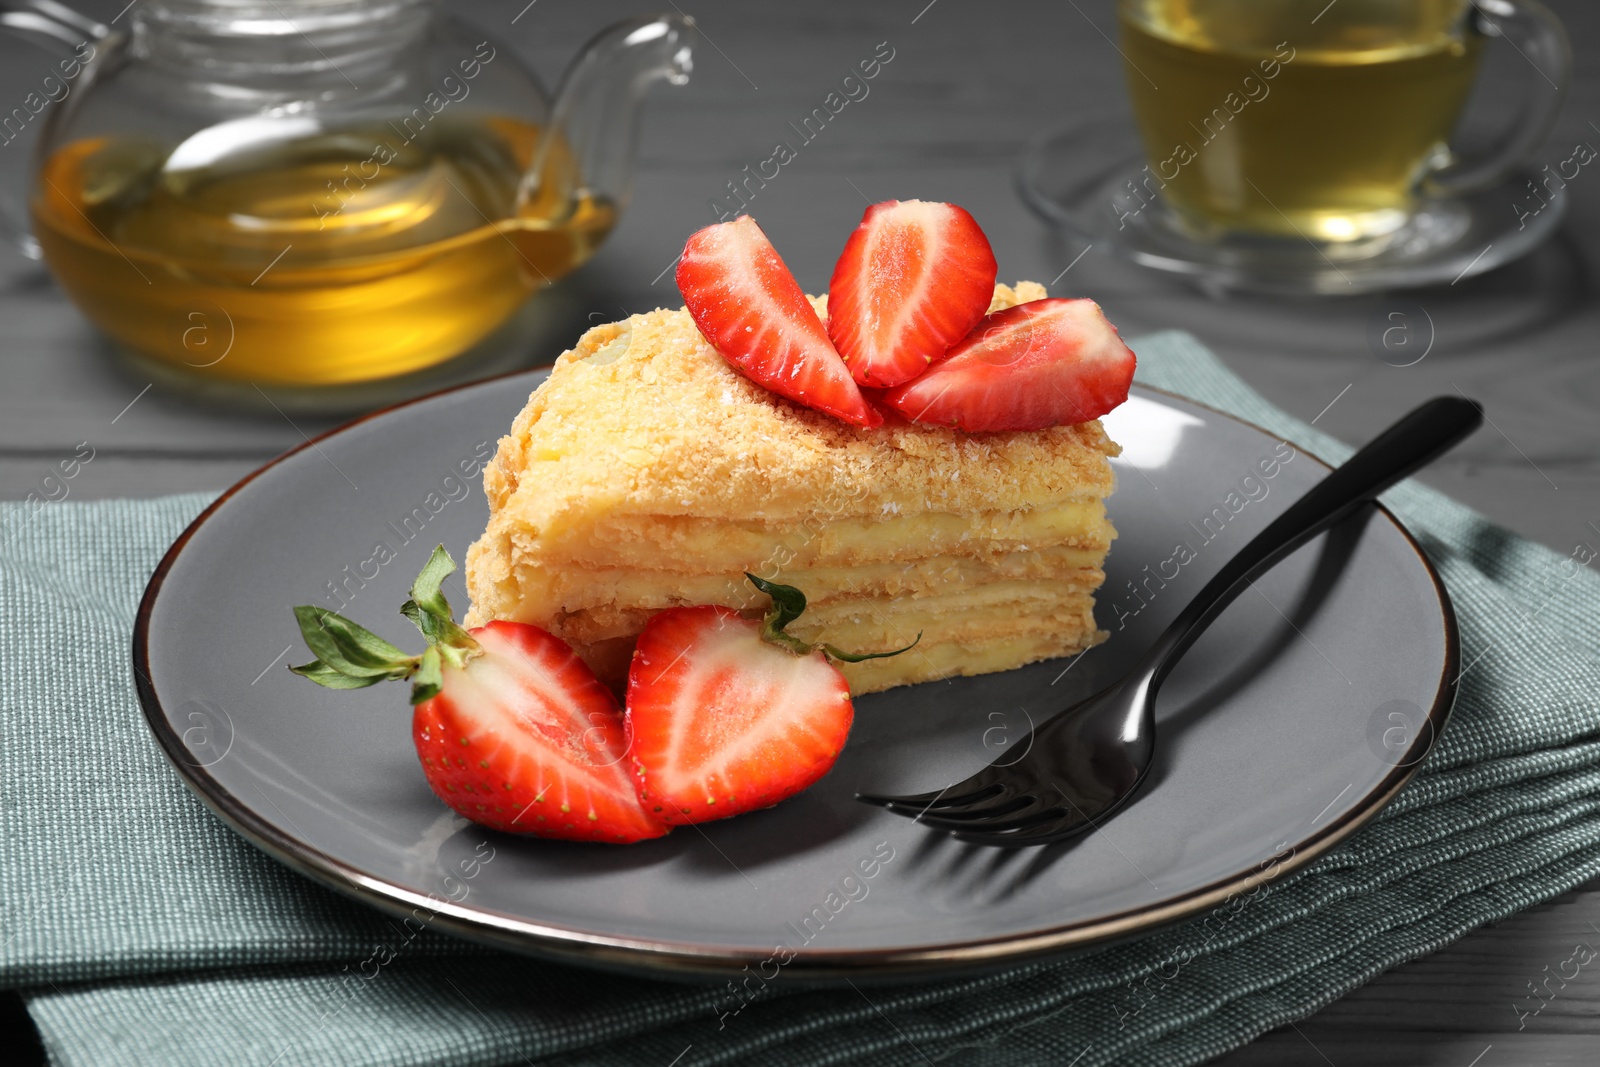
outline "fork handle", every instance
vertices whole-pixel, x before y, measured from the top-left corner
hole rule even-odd
[[[1423,467],[1478,429],[1484,419],[1481,404],[1464,397],[1442,396],[1426,401],[1380,434],[1314,486],[1256,536],[1215,574],[1156,640],[1132,673],[1146,676],[1152,693],[1187,649],[1232,600],[1254,579],[1299,547],[1409,475]]]

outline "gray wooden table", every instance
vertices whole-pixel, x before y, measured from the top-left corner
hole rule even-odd
[[[1355,443],[1424,397],[1458,389],[1484,400],[1493,425],[1434,467],[1424,478],[1514,529],[1567,554],[1581,541],[1600,546],[1600,369],[1594,357],[1600,314],[1588,257],[1600,255],[1600,178],[1577,178],[1569,188],[1573,206],[1557,238],[1524,260],[1486,276],[1409,294],[1319,302],[1238,298],[1218,301],[1116,262],[1094,248],[1062,275],[1080,249],[1052,236],[1014,196],[1011,171],[1024,140],[1067,119],[1127,116],[1110,0],[979,5],[950,0],[757,6],[721,0],[681,0],[705,33],[690,86],[657,93],[647,111],[635,203],[590,265],[539,298],[485,356],[479,370],[549,361],[586,323],[679,302],[667,268],[691,230],[711,220],[707,202],[748,164],[759,163],[858,61],[887,40],[895,53],[864,99],[849,106],[750,206],[809,291],[824,289],[839,243],[869,200],[918,197],[962,203],[988,231],[1005,278],[1058,279],[1053,294],[1094,296],[1128,337],[1166,326],[1192,330],[1271,401]],[[239,411],[173,392],[115,356],[34,263],[0,249],[0,498],[22,498],[85,440],[95,456],[68,485],[73,499],[220,489],[336,418]],[[1600,883],[1595,883],[1389,972],[1299,1025],[1266,1036],[1218,1061],[1227,1065],[1426,1064],[1453,1067],[1600,1063],[1600,977],[1581,978],[1521,1030],[1512,1007],[1547,964],[1559,964],[1579,941],[1600,942]],[[655,4],[508,0],[457,5],[517,45],[548,84],[601,23]],[[1574,0],[1549,0],[1569,25],[1578,59],[1576,85],[1540,161],[1555,164],[1579,141],[1600,142],[1600,8]],[[1436,333],[1426,360],[1400,369],[1377,359],[1367,340],[1370,323],[1407,304],[1425,308]],[[1479,101],[1492,108],[1522,59],[1502,46],[1491,60]],[[26,63],[0,65],[0,90],[21,98],[35,77]],[[127,0],[81,4],[108,21]],[[25,163],[21,145],[0,152],[0,170]]]

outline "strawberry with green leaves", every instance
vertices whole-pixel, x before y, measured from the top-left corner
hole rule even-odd
[[[700,823],[770,806],[811,786],[831,769],[843,748],[854,717],[847,683],[833,661],[853,662],[896,655],[912,647],[884,653],[846,653],[829,644],[810,644],[784,631],[805,610],[806,600],[800,590],[745,574],[772,602],[761,623],[721,606],[676,607],[653,615],[638,639],[629,674],[626,713],[641,798],[651,813],[670,823]]]
[[[450,808],[476,823],[501,830],[550,838],[621,843],[662,836],[670,828],[642,807],[631,776],[623,718],[614,696],[564,642],[533,625],[498,621],[468,631],[456,623],[439,585],[456,565],[441,545],[430,557],[401,610],[429,642],[424,652],[414,656],[336,613],[309,605],[293,609],[304,639],[317,659],[289,669],[331,689],[357,689],[389,680],[412,682],[413,738],[429,786]]]

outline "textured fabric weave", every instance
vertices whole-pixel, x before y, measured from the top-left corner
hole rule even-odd
[[[786,989],[781,983],[719,1029],[724,989],[627,979],[495,952],[427,932],[371,980],[353,978],[375,943],[393,934],[385,917],[324,890],[266,859],[212,817],[170,771],[144,726],[131,683],[128,651],[134,611],[145,580],[167,545],[206,501],[202,496],[82,504],[0,505],[0,617],[10,618],[0,712],[0,985],[21,989],[55,1063],[68,1065],[135,1064],[637,1064],[644,1067],[722,1063],[1188,1064],[1201,1062],[1319,1008],[1390,967],[1600,874],[1600,578],[1574,560],[1511,534],[1433,490],[1408,482],[1384,498],[1425,544],[1450,589],[1459,617],[1465,670],[1455,716],[1420,775],[1375,822],[1301,872],[1203,918],[1074,959],[961,981],[888,986]],[[1167,332],[1135,342],[1142,380],[1237,414],[1335,462],[1350,449],[1265,403],[1188,335]]]

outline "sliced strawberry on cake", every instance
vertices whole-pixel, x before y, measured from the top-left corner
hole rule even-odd
[[[1135,368],[1135,357],[1094,302],[1087,299],[1040,299],[1001,310],[984,318],[945,358],[917,378],[884,394],[884,402],[913,422],[950,426],[967,431],[1035,430],[1091,422],[1127,400]]]
[[[986,236],[970,214],[953,204],[913,200],[884,202],[869,207],[836,264],[829,287],[828,333],[857,384],[874,387],[893,387],[914,378],[943,357],[988,312],[996,280],[996,262]]]
[[[703,229],[690,236],[676,270],[676,281],[695,324],[717,352],[748,377],[781,396],[860,427],[880,426],[883,417],[866,402],[829,338],[815,310],[761,228],[747,215]]]

